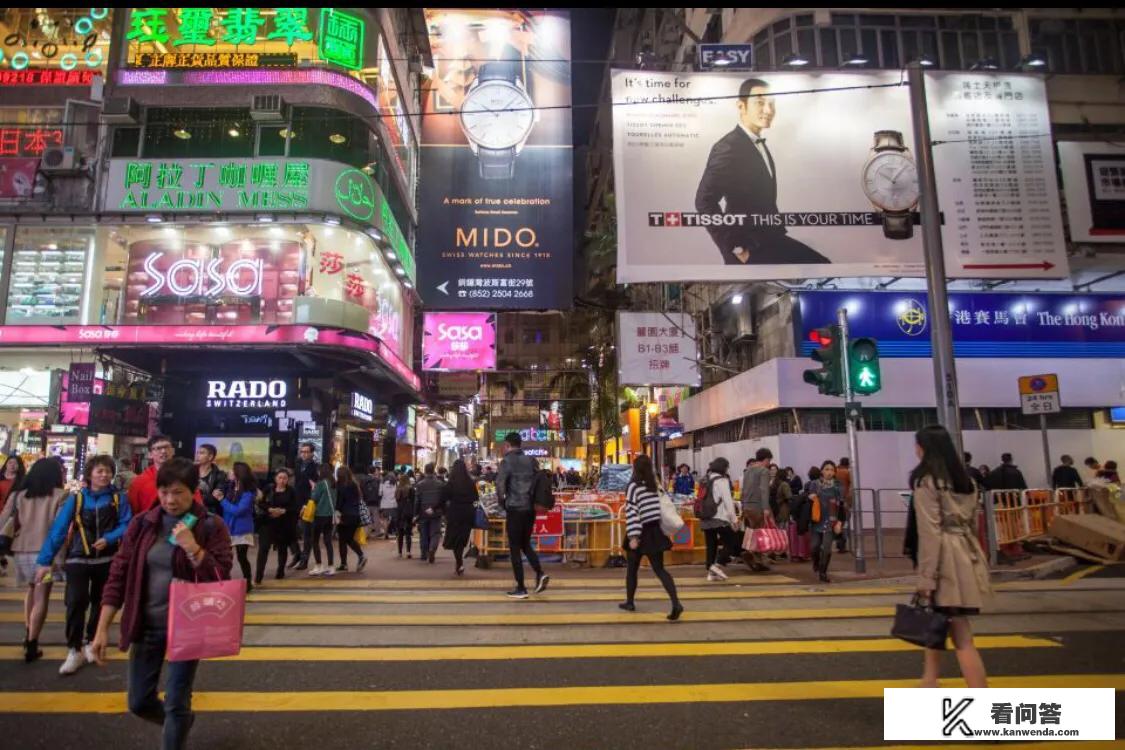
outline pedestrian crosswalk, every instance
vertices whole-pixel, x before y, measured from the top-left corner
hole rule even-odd
[[[192,745],[248,748],[316,745],[403,748],[507,745],[572,750],[612,748],[798,748],[882,747],[882,689],[914,686],[920,670],[919,650],[888,635],[893,608],[911,589],[905,582],[822,587],[801,585],[788,576],[744,577],[722,585],[681,585],[687,611],[679,624],[664,621],[667,599],[649,580],[640,590],[636,614],[616,609],[623,581],[615,574],[569,577],[555,572],[551,590],[527,602],[510,602],[499,595],[507,580],[350,579],[277,581],[255,590],[248,605],[245,644],[240,655],[201,664],[195,687]],[[1108,687],[1125,693],[1125,673],[1112,658],[1125,631],[1125,588],[1119,579],[1002,584],[995,614],[980,617],[977,640],[995,687]],[[126,655],[114,651],[106,668],[87,667],[64,679],[56,671],[63,656],[61,602],[53,602],[40,663],[22,664],[20,592],[0,591],[0,724],[13,727],[13,740],[81,730],[114,739],[93,747],[149,748],[158,742],[157,730],[125,713]],[[949,656],[945,686],[957,686],[955,660]],[[1069,747],[1110,747],[1079,742]],[[1054,627],[1073,620],[1074,629]]]

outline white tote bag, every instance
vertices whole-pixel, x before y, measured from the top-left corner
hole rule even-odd
[[[668,494],[661,492],[660,497],[661,519],[660,523],[662,532],[667,536],[671,537],[678,533],[683,526],[684,522],[671,498]]]

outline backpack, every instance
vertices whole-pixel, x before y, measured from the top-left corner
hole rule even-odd
[[[703,496],[696,502],[695,513],[696,517],[702,520],[709,520],[714,518],[717,514],[717,503],[714,496],[713,487],[713,480],[709,477],[700,483],[703,488]]]
[[[555,505],[555,500],[553,490],[553,485],[554,481],[553,476],[549,471],[543,470],[538,470],[535,475],[532,482],[531,493],[532,505],[550,511]]]
[[[75,511],[67,532],[62,549],[68,555],[76,531],[82,542],[84,551],[88,556],[92,548],[86,534],[86,530],[81,523],[81,516],[85,494],[85,490],[79,490],[75,497]],[[118,515],[121,502],[120,491],[116,491],[111,494],[115,519],[115,524]]]
[[[381,483],[373,476],[367,475],[361,485],[362,502],[368,505],[379,505],[381,498]]]

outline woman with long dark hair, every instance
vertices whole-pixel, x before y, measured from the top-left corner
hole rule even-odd
[[[361,516],[360,505],[363,501],[361,490],[352,473],[347,467],[341,466],[336,471],[337,487],[337,500],[336,511],[338,515],[337,533],[339,542],[340,562],[336,568],[336,572],[347,572],[348,549],[352,549],[358,557],[356,572],[361,572],[368,562],[362,547],[354,537],[361,525]]]
[[[264,516],[260,527],[255,576],[255,586],[262,583],[271,548],[276,549],[278,561],[276,576],[278,580],[283,579],[289,547],[296,537],[296,526],[298,514],[300,510],[299,503],[295,490],[291,485],[292,475],[288,468],[282,467],[275,473],[274,484],[258,502]]]
[[[446,518],[446,528],[443,546],[454,553],[455,563],[455,574],[461,577],[464,573],[463,557],[465,550],[469,543],[475,517],[475,504],[479,499],[479,494],[475,483],[469,474],[464,460],[458,459],[453,464],[449,480],[442,491],[443,512]]]
[[[0,529],[4,529],[11,518],[19,534],[14,534],[10,552],[14,555],[18,586],[27,587],[24,601],[25,634],[24,646],[26,663],[42,657],[42,652],[38,647],[38,638],[46,619],[52,583],[49,577],[37,578],[37,558],[65,497],[63,473],[59,469],[59,462],[48,457],[36,461],[26,475],[20,488],[12,493],[0,516]],[[52,569],[58,561],[51,560]]]
[[[950,618],[950,630],[961,672],[969,688],[987,688],[986,670],[975,646],[967,617],[978,613],[991,591],[987,562],[976,536],[975,525],[978,512],[977,490],[948,432],[944,427],[933,425],[916,432],[916,453],[920,461],[910,475],[910,485],[914,491],[913,504],[918,530],[917,595]],[[942,651],[926,649],[921,687],[938,687]]]
[[[12,492],[19,490],[26,473],[24,464],[20,456],[16,454],[11,454],[6,458],[3,469],[0,473],[0,510],[4,507],[7,499]]]
[[[656,479],[651,458],[642,454],[634,460],[632,477],[626,491],[625,511],[627,544],[626,600],[618,606],[627,611],[635,611],[635,596],[642,557],[647,557],[654,574],[661,582],[671,601],[672,609],[667,619],[671,621],[678,620],[684,609],[678,598],[674,580],[663,564],[663,553],[672,548],[671,540],[664,534],[661,525],[660,489]]]
[[[247,582],[247,592],[252,591],[252,571],[248,556],[249,548],[255,546],[254,529],[254,506],[259,491],[257,481],[249,465],[243,462],[235,462],[232,468],[232,477],[226,497],[221,501],[224,522],[229,530],[231,539],[243,577]]]

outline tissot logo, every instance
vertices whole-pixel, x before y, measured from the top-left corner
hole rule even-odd
[[[648,212],[648,222],[650,227],[673,228],[682,227],[737,226],[745,226],[747,214],[720,213],[712,214],[674,211],[676,212]]]
[[[265,409],[274,408],[285,408],[287,404],[287,383],[282,380],[233,380],[229,381],[213,380],[208,382],[205,406],[209,408]]]

